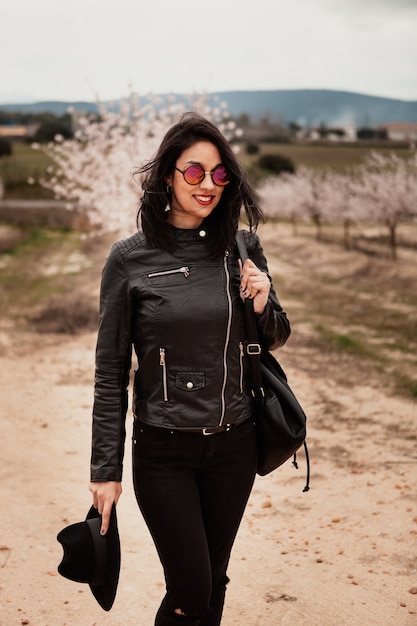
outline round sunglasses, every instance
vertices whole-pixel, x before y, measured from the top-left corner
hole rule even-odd
[[[218,186],[225,186],[231,181],[225,167],[222,165],[217,165],[211,172],[206,172],[200,164],[192,164],[181,170],[177,167],[174,168],[180,172],[187,183],[191,185],[196,185],[200,183],[204,180],[206,174],[210,174],[211,177],[214,184]]]

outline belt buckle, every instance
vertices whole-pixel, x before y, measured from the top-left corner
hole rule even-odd
[[[228,432],[232,428],[232,424],[229,423],[222,426],[214,427],[203,428],[201,433],[205,436],[210,436],[216,434],[220,432]]]

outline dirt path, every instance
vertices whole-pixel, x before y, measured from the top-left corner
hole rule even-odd
[[[230,580],[223,626],[411,626],[417,624],[417,513],[415,486],[417,481],[416,404],[390,396],[362,378],[348,384],[316,375],[318,366],[310,352],[311,373],[291,357],[291,343],[282,353],[283,366],[309,417],[309,444],[312,461],[312,490],[304,495],[305,463],[300,453],[298,471],[289,463],[273,474],[257,480],[235,547],[229,571]],[[129,445],[126,451],[124,490],[118,509],[122,551],[122,567],[117,597],[111,613],[105,613],[98,607],[88,587],[65,580],[55,572],[63,552],[55,536],[64,525],[83,519],[91,503],[87,488],[90,440],[90,421],[95,333],[86,333],[73,337],[25,334],[18,337],[5,326],[0,334],[0,375],[2,388],[0,462],[2,504],[0,510],[0,626],[150,626],[163,592],[163,576],[151,541],[137,508],[131,485]]]

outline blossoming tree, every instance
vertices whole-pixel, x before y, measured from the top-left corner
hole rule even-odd
[[[306,219],[304,204],[302,200],[306,193],[306,182],[301,174],[296,175],[284,173],[279,176],[269,177],[263,181],[258,190],[264,212],[268,217],[276,219],[287,219],[291,221],[294,234],[296,234],[298,222]]]
[[[324,208],[323,181],[325,177],[325,172],[312,170],[301,166],[294,175],[288,174],[266,179],[259,187],[259,193],[267,216],[277,218],[291,219],[294,229],[298,219],[305,219],[312,220],[316,227],[316,239],[321,239],[321,229],[324,217]]]
[[[357,180],[352,186],[353,192],[358,199],[363,210],[367,211],[369,216],[374,222],[383,224],[388,228],[391,253],[393,259],[397,259],[397,230],[399,225],[417,219],[417,152],[413,151],[408,158],[402,158],[392,152],[386,156],[375,152],[371,153],[357,170]]]
[[[98,230],[130,232],[135,220],[141,189],[141,180],[134,180],[133,173],[154,155],[165,132],[187,110],[197,111],[213,121],[229,140],[239,131],[229,116],[226,105],[218,101],[213,103],[204,95],[179,100],[173,96],[166,99],[148,96],[144,104],[140,104],[137,96],[132,93],[115,111],[99,103],[99,118],[85,115],[78,118],[74,139],[66,140],[59,136],[55,137],[55,141],[43,146],[37,145],[33,146],[45,151],[55,164],[47,169],[47,176],[39,181],[43,186],[51,189],[57,198],[77,203],[83,207],[91,224]]]
[[[372,152],[361,165],[343,174],[329,170],[319,171],[300,167],[295,175],[280,176],[266,179],[258,189],[267,217],[289,219],[294,223],[298,220],[305,219],[312,220],[316,227],[316,238],[321,240],[321,230],[323,222],[343,224],[345,248],[350,248],[350,228],[353,223],[366,222],[384,224],[389,230],[391,255],[394,260],[397,256],[397,231],[399,224],[409,222],[417,218],[417,152],[411,152],[408,158],[403,158],[394,153],[388,155]]]

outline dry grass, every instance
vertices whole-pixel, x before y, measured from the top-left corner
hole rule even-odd
[[[6,226],[1,226],[0,232],[0,315],[4,324],[8,327],[11,319],[20,328],[32,328],[41,333],[74,333],[97,327],[99,279],[102,265],[108,248],[108,242],[100,238],[87,238],[80,232],[33,228],[26,229]]]
[[[303,368],[316,367],[318,375],[328,375],[353,385],[360,380],[373,381],[398,393],[417,398],[417,293],[415,289],[417,274],[417,227],[407,229],[407,246],[400,246],[398,262],[392,262],[385,244],[372,238],[362,244],[377,249],[379,254],[371,254],[354,249],[347,251],[338,243],[316,241],[313,228],[305,225],[296,236],[288,224],[271,224],[263,228],[262,238],[278,293],[293,323],[294,333],[283,355]]]
[[[276,289],[292,323],[293,331],[291,338],[279,355],[283,365],[306,370],[311,377],[334,379],[349,387],[364,383],[412,398],[417,398],[417,293],[415,287],[417,280],[417,226],[409,226],[401,233],[398,262],[393,262],[379,231],[374,229],[360,233],[363,249],[373,249],[372,254],[355,249],[348,251],[342,247],[340,233],[332,227],[324,233],[326,241],[317,243],[313,226],[303,225],[295,235],[290,224],[270,223],[261,228],[260,234]],[[11,248],[8,254],[0,254],[0,311],[2,322],[0,329],[34,330],[45,337],[45,333],[75,333],[96,328],[99,284],[102,267],[111,239],[84,239],[80,233],[42,230],[22,232],[14,229],[0,229],[0,242],[7,247],[1,233],[8,233]]]

